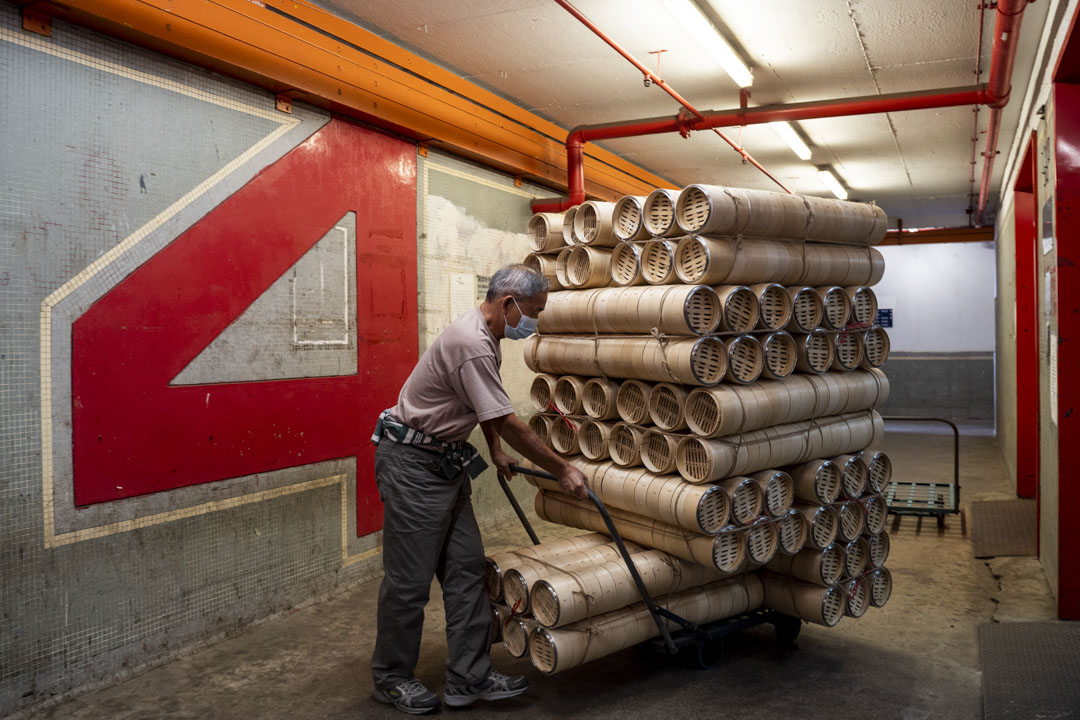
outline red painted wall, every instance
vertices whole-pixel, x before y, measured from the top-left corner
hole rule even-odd
[[[357,531],[362,536],[382,527],[381,510],[372,476],[373,449],[368,440],[378,411],[395,403],[397,392],[417,360],[416,167],[414,146],[335,118],[301,145],[269,167],[116,286],[75,322],[71,333],[75,503],[86,505],[342,457],[357,457]],[[356,213],[358,375],[174,387],[167,384],[350,210]]]
[[[1038,481],[1039,459],[1039,433],[1040,421],[1038,301],[1036,279],[1036,258],[1037,246],[1035,197],[1032,192],[1019,190],[1014,192],[1015,228],[1017,393],[1017,496],[1035,498]]]

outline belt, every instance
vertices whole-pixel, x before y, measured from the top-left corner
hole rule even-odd
[[[440,470],[447,479],[454,479],[464,471],[471,478],[475,478],[488,466],[475,447],[466,441],[447,442],[406,425],[392,416],[391,409],[386,409],[379,416],[371,440],[376,446],[384,437],[394,442],[413,446],[439,453],[440,457]]]

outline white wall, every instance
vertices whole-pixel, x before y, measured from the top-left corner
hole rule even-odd
[[[995,347],[994,297],[996,277],[994,244],[970,242],[879,247],[887,263],[884,278],[874,289],[881,308],[893,308],[894,326],[889,331],[892,352],[952,352],[993,351]]]

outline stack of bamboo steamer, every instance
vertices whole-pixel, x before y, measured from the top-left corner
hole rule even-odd
[[[827,627],[885,604],[891,592],[883,490],[892,472],[888,457],[871,449],[883,439],[884,425],[876,410],[888,397],[889,383],[881,368],[889,354],[888,335],[874,323],[878,305],[872,287],[884,275],[883,257],[871,246],[885,237],[886,214],[871,204],[693,184],[680,191],[660,189],[645,197],[627,196],[615,203],[587,202],[562,214],[537,213],[529,223],[534,252],[525,260],[551,280],[551,291],[536,334],[525,342],[525,362],[536,374],[529,394],[536,409],[528,424],[554,450],[583,471],[625,541],[646,587],[659,604],[697,623],[709,622],[765,607]],[[488,588],[499,627],[494,632],[514,656],[528,656],[543,673],[558,672],[635,644],[659,633],[594,505],[563,494],[557,483],[528,477],[537,488],[536,511],[545,520],[590,531],[589,535],[489,558]]]

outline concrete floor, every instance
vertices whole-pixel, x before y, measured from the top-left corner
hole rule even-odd
[[[984,622],[1053,619],[1055,610],[1044,575],[1034,557],[974,560],[965,515],[949,516],[942,531],[933,520],[893,517],[889,522],[894,593],[889,604],[857,621],[848,618],[831,630],[807,624],[794,648],[780,649],[767,625],[727,640],[725,661],[707,672],[637,647],[552,677],[541,676],[527,661],[511,659],[500,645],[492,652],[495,665],[504,672],[528,674],[533,686],[520,698],[442,714],[542,718],[595,718],[718,717],[748,719],[861,717],[898,720],[982,718],[980,676],[975,627]],[[368,662],[373,644],[377,580],[326,601],[252,627],[240,635],[108,687],[28,715],[35,718],[65,719],[298,718],[396,718],[404,716],[372,700]],[[890,424],[885,449],[892,455],[897,478],[951,480],[951,441],[944,427]],[[1012,498],[998,446],[988,426],[965,426],[961,460],[964,509],[974,500]],[[428,615],[419,678],[435,691],[441,689],[445,655],[441,600],[436,587]],[[485,538],[490,553],[528,542],[517,523],[511,522]],[[541,539],[567,534],[564,529],[537,522]]]

